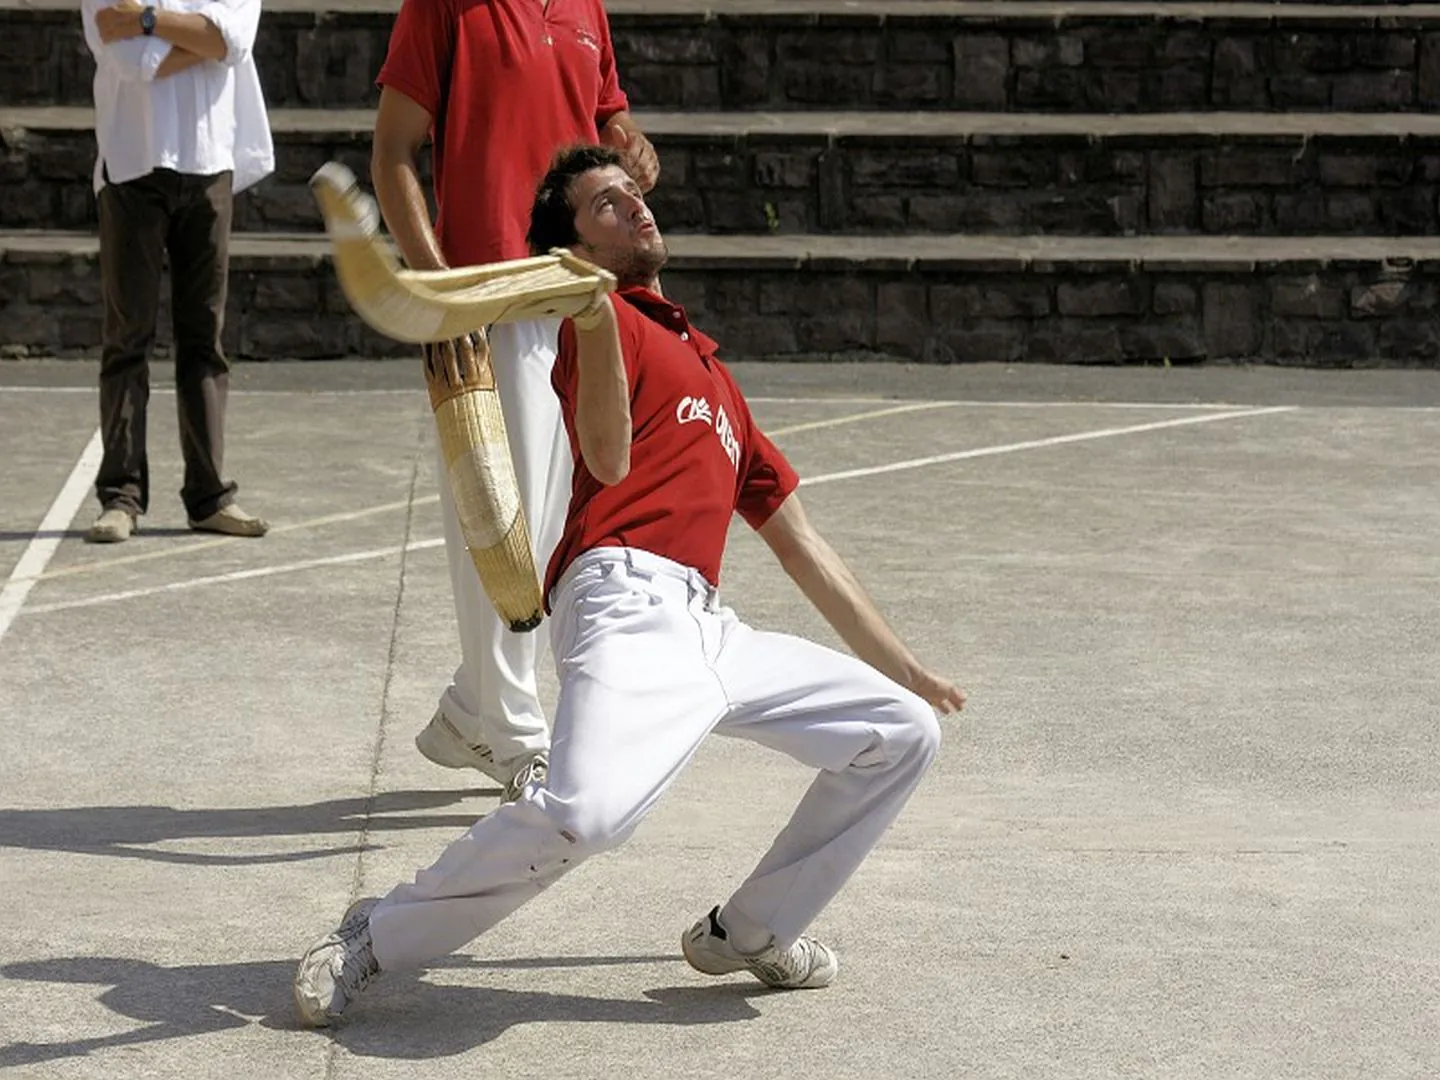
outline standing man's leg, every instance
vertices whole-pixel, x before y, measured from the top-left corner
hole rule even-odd
[[[228,256],[233,210],[232,176],[228,171],[210,176],[182,175],[180,204],[171,220],[168,237],[176,350],[177,406],[181,446],[185,469],[181,494],[191,528],[243,536],[262,536],[269,528],[264,521],[246,514],[233,504],[237,485],[223,479],[224,427],[230,367],[220,343],[228,288]]]
[[[166,188],[174,174],[159,172],[122,184],[106,183],[98,194],[100,278],[104,309],[99,395],[103,456],[96,480],[96,493],[103,510],[86,537],[93,542],[116,542],[128,539],[135,526],[135,519],[148,509],[148,465],[146,443],[146,414],[149,393],[148,358],[154,338],[172,193]]]
[[[544,628],[520,634],[510,632],[485,596],[465,545],[442,465],[440,490],[446,545],[463,659],[429,726],[416,738],[417,747],[431,760],[448,767],[474,767],[507,785],[506,798],[514,798],[543,761],[550,738],[538,693],[536,671],[546,636]],[[557,398],[550,382],[559,326],[557,319],[493,326],[489,344],[521,499],[541,575],[559,539],[570,494],[571,457]]]

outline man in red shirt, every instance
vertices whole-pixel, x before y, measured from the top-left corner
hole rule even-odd
[[[372,180],[387,227],[411,268],[435,269],[521,258],[529,254],[525,239],[535,187],[559,146],[598,142],[621,148],[626,167],[646,191],[654,184],[659,167],[652,147],[632,122],[619,84],[606,15],[600,0],[404,0],[394,25],[386,60],[378,78],[382,89],[373,142]],[[507,799],[543,770],[549,737],[536,686],[538,634],[512,634],[485,597],[463,541],[443,465],[439,485],[462,660],[430,723],[415,740],[422,753],[441,766],[477,768],[506,786]],[[494,327],[487,337],[524,510],[539,565],[544,565],[559,536],[569,491],[570,460],[557,402],[549,384],[558,320],[541,320]],[[433,140],[433,170],[438,219],[432,227],[416,160],[426,137]],[[467,340],[439,347],[468,351],[475,346]]]
[[[682,934],[682,952],[692,968],[716,976],[744,970],[777,989],[825,987],[838,971],[834,952],[804,933],[896,818],[938,750],[940,735],[933,708],[948,713],[964,706],[964,691],[921,665],[891,629],[843,561],[811,526],[799,502],[795,470],[758,428],[711,340],[660,294],[657,276],[667,252],[638,186],[609,149],[583,146],[559,155],[537,195],[530,235],[535,250],[564,245],[617,275],[620,291],[564,325],[553,377],[576,461],[568,520],[547,575],[552,641],[560,682],[549,773],[449,846],[434,865],[380,900],[361,900],[302,958],[293,988],[304,1021],[325,1026],[381,972],[420,965],[466,945],[589,856],[614,848],[629,836],[712,730],[780,749],[820,771],[786,827],[740,889]],[[752,629],[719,603],[716,585],[729,521],[737,510],[757,530],[797,585],[860,659],[794,637]]]

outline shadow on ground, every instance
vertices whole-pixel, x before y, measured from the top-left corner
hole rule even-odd
[[[49,809],[0,809],[0,847],[69,852],[194,865],[238,866],[299,861],[370,850],[375,846],[353,843],[319,849],[251,854],[164,851],[142,846],[169,841],[233,838],[302,837],[330,834],[441,828],[467,830],[490,807],[476,796],[499,795],[499,788],[444,791],[403,791],[296,806],[213,809],[179,809],[161,806],[128,806]],[[412,813],[463,804],[474,807],[458,814]]]
[[[515,1025],[531,1022],[587,1022],[688,1025],[740,1022],[760,1015],[748,999],[772,992],[753,983],[737,982],[697,987],[662,987],[643,991],[643,998],[621,999],[468,986],[437,985],[407,972],[384,976],[347,1015],[345,1021],[325,1034],[356,1055],[413,1060],[454,1056],[490,1042]],[[109,986],[98,1000],[119,1015],[144,1024],[131,1031],[54,1043],[16,1042],[0,1047],[0,1069],[80,1057],[99,1051],[213,1033],[258,1023],[272,1029],[298,1029],[290,992],[295,960],[270,960],[216,965],[167,967],[132,959],[76,957],[14,963],[0,969],[0,975],[12,980]],[[573,968],[680,963],[679,955],[641,955],[487,960],[454,956],[430,970]]]
[[[78,529],[19,531],[0,531],[0,543],[15,542],[28,542],[34,539],[44,540],[49,539],[63,540],[68,539],[84,540],[90,531],[88,527]],[[143,525],[138,527],[130,542],[140,538],[191,537],[221,535],[187,528],[169,527],[152,527]]]

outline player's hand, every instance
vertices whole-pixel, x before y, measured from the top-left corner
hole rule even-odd
[[[96,26],[102,42],[107,44],[140,36],[142,32],[140,17],[142,6],[137,0],[120,0],[120,2],[97,11],[95,16]]]
[[[596,330],[606,323],[614,324],[615,318],[613,306],[608,294],[601,293],[591,305],[571,317],[577,330],[587,332]]]
[[[636,182],[644,194],[653,189],[658,179],[660,169],[657,154],[652,144],[644,134],[637,130],[627,129],[617,124],[609,124],[601,132],[602,142],[617,150],[621,154],[623,168]]]
[[[965,691],[953,682],[926,670],[922,670],[912,683],[911,689],[940,712],[947,715],[962,710],[967,700]]]

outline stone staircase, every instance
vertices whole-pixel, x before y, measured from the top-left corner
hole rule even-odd
[[[618,59],[634,108],[659,149],[664,175],[652,200],[675,255],[665,283],[724,344],[731,358],[886,356],[928,361],[1188,362],[1215,358],[1332,365],[1440,365],[1436,275],[1440,261],[1440,65],[1440,4],[1381,5],[969,0],[608,0]],[[267,0],[257,55],[276,129],[278,173],[238,201],[227,346],[239,358],[413,354],[360,326],[334,284],[306,180],[323,160],[344,160],[367,182],[373,84],[398,0]],[[11,353],[94,354],[98,340],[89,61],[70,0],[0,0],[0,345]]]

